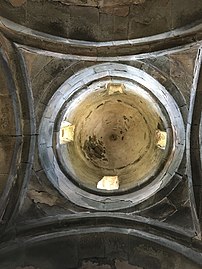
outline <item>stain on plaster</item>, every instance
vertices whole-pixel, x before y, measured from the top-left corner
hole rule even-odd
[[[10,4],[14,7],[19,7],[25,4],[27,0],[9,0]]]

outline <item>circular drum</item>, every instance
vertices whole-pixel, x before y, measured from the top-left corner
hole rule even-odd
[[[182,159],[184,148],[184,126],[180,111],[174,99],[159,82],[143,71],[126,65],[118,64],[102,64],[84,69],[68,79],[56,92],[50,101],[40,125],[39,146],[42,163],[49,179],[63,195],[80,206],[102,210],[114,210],[135,205],[150,197],[165,186],[173,177]],[[45,136],[49,137],[47,141]]]

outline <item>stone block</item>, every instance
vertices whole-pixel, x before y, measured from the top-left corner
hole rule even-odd
[[[70,19],[70,15],[68,7],[61,4],[58,4],[54,1],[47,1],[45,6],[43,1],[38,1],[33,3],[33,1],[27,1],[27,6],[26,4],[27,12],[27,19],[26,23],[29,28],[55,35],[63,37],[67,37],[67,31]],[[47,6],[48,8],[48,14],[47,11]],[[43,15],[46,14],[45,16]]]
[[[70,22],[70,26],[71,32],[70,30],[69,37],[72,39],[88,41],[95,41],[97,40],[97,36],[99,21],[99,13],[97,8],[93,7],[85,7],[81,6],[81,7],[70,6],[70,18],[71,18]]]
[[[155,1],[155,6],[152,1],[146,1],[141,5],[134,5],[131,7],[129,21],[129,39],[142,37],[149,36],[165,32],[171,30],[171,21],[170,8],[171,2],[166,0],[157,0],[159,1]]]
[[[127,17],[114,16],[114,30],[113,28],[114,34],[114,39],[121,40],[128,39],[128,22],[129,18],[126,16]]]
[[[194,0],[190,6],[190,0],[180,0],[178,1],[172,0],[171,12],[172,26],[174,29],[190,24],[194,21],[200,20],[201,19],[201,15],[202,9],[201,0]]]
[[[113,40],[114,25],[114,16],[110,14],[100,13],[100,20],[99,27],[100,35],[99,39],[105,41]]]
[[[24,1],[22,0],[11,0],[7,1],[1,1],[0,6],[0,15],[20,24],[24,24],[26,21],[26,5]]]

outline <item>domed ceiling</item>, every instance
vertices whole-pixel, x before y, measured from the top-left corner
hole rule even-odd
[[[202,94],[201,67],[202,1],[146,0],[105,1],[93,0],[80,1],[54,0],[8,0],[0,2],[0,44],[0,193],[0,267],[13,269],[102,268],[113,269],[202,268],[201,217],[202,187],[201,168],[201,101]]]

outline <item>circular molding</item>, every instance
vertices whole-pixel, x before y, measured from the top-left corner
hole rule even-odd
[[[0,16],[0,29],[5,36],[15,42],[19,48],[21,44],[39,49],[44,50],[49,54],[49,52],[62,54],[74,57],[78,59],[78,57],[83,57],[87,60],[94,58],[95,59],[101,61],[115,57],[118,59],[122,60],[134,58],[141,58],[148,54],[148,47],[149,49],[149,54],[161,52],[160,53],[169,49],[169,53],[173,50],[179,49],[187,45],[192,47],[195,42],[197,45],[202,38],[202,25],[201,20],[180,28],[159,34],[140,38],[122,40],[97,42],[77,40],[65,38],[41,32],[29,28],[21,25]]]
[[[41,162],[47,176],[54,186],[67,198],[72,202],[82,207],[91,209],[108,211],[109,210],[118,210],[133,206],[144,201],[166,186],[170,181],[176,172],[182,159],[185,145],[185,133],[183,121],[180,111],[174,99],[160,83],[145,72],[139,69],[127,65],[114,63],[105,63],[83,69],[68,79],[61,86],[52,97],[45,111],[40,125],[38,145]],[[169,118],[169,122],[166,127],[171,134],[173,142],[169,155],[163,168],[147,185],[130,192],[113,195],[109,193],[105,194],[101,192],[95,193],[91,193],[74,182],[71,177],[68,177],[64,170],[64,165],[57,155],[58,141],[58,134],[62,117],[66,111],[66,107],[80,91],[92,86],[94,84],[108,79],[115,80],[119,80],[138,85],[141,88],[153,95],[160,105],[166,112]]]

